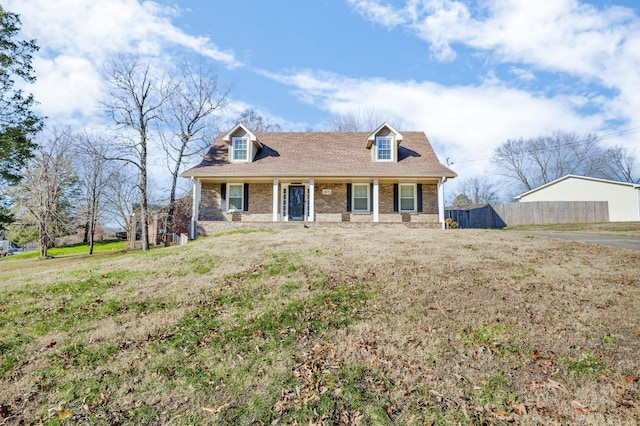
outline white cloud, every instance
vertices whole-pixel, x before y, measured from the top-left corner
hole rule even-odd
[[[536,83],[531,93],[508,86],[497,79],[490,69],[482,71],[486,76],[483,83],[477,86],[447,88],[433,85],[437,90],[417,90],[442,107],[438,109],[416,104],[416,108],[429,117],[434,126],[429,133],[446,141],[466,145],[472,155],[482,155],[471,146],[473,140],[485,143],[488,150],[506,137],[542,134],[553,129],[610,133],[621,128],[640,128],[640,42],[640,18],[630,9],[617,6],[596,7],[576,0],[559,0],[539,2],[515,0],[490,0],[479,2],[451,0],[407,0],[393,6],[383,6],[380,0],[352,1],[354,10],[373,22],[384,23],[385,16],[406,16],[412,18],[395,24],[413,32],[428,42],[434,58],[442,62],[455,61],[461,49],[485,56],[490,64],[507,64],[519,83]],[[535,76],[540,72],[554,73],[566,80],[561,90],[569,95],[543,95],[539,93],[554,93],[556,81],[546,86]],[[632,133],[606,139],[608,143],[617,143],[630,147],[638,145]],[[394,90],[411,99],[411,93],[402,90],[406,85],[398,83]],[[418,84],[419,89],[430,87],[428,83]],[[594,89],[583,89],[588,84],[595,84]],[[362,3],[367,5],[367,12],[362,12]],[[580,112],[586,106],[591,113]]]
[[[96,113],[96,99],[100,86],[100,77],[95,68],[93,63],[86,58],[61,55],[52,59],[36,58],[34,62],[34,67],[39,70],[39,76],[38,84],[33,87],[34,96],[41,104],[48,107],[42,112],[56,117],[61,121],[68,122],[81,117],[94,117]]]
[[[189,35],[172,24],[171,19],[179,14],[179,10],[152,1],[124,0],[94,1],[58,0],[54,2],[47,0],[32,0],[28,2],[9,0],[7,8],[21,15],[25,34],[38,40],[44,52],[70,54],[100,58],[117,53],[134,53],[153,56],[161,53],[169,45],[176,45],[189,48],[198,53],[232,67],[240,65],[232,53],[219,50],[208,38]]]
[[[219,49],[208,38],[189,35],[171,23],[171,19],[178,15],[180,10],[151,1],[125,0],[93,1],[69,0],[32,0],[28,1],[8,0],[5,5],[6,9],[20,15],[22,23],[22,35],[27,38],[34,38],[41,49],[33,60],[38,80],[28,88],[40,103],[39,110],[54,121],[68,123],[70,119],[89,118],[96,110],[96,103],[104,83],[101,76],[104,62],[120,54],[136,54],[144,56],[157,57],[157,61],[166,61],[165,55],[169,47],[176,46],[184,47],[188,51],[210,58],[230,68],[241,66],[233,54]]]
[[[520,62],[533,65],[541,69],[565,72],[593,79],[607,81],[601,71],[607,67],[607,62],[620,56],[629,40],[629,34],[637,33],[640,27],[639,19],[631,10],[618,7],[611,7],[601,10],[575,0],[560,0],[541,2],[514,0],[490,0],[483,2],[474,2],[474,8],[464,1],[444,0],[409,0],[401,7],[382,6],[378,0],[351,1],[355,10],[373,22],[384,24],[387,16],[408,16],[412,20],[393,20],[395,25],[404,25],[428,42],[438,58],[450,61],[455,54],[452,46],[457,44],[491,53],[496,60],[506,62]],[[635,58],[640,58],[640,52],[636,51]]]
[[[488,160],[497,146],[510,138],[532,137],[558,130],[561,124],[563,130],[580,132],[593,131],[603,125],[604,117],[598,113],[587,116],[575,112],[576,100],[572,97],[560,96],[549,98],[506,86],[491,79],[478,86],[458,86],[448,87],[433,82],[393,81],[378,78],[364,79],[354,79],[330,73],[307,70],[296,73],[279,75],[271,74],[273,79],[293,87],[301,98],[334,114],[367,110],[378,111],[382,116],[402,117],[405,130],[424,130],[434,145],[442,163],[448,156],[458,161],[471,159],[461,172],[465,174],[480,173],[487,165],[489,161],[477,161],[481,159]]]
[[[525,81],[533,81],[536,79],[535,75],[531,70],[520,67],[517,67],[514,66],[510,67],[509,72],[515,76],[520,80]]]
[[[406,23],[407,14],[402,11],[398,11],[390,6],[383,5],[375,0],[348,0],[348,1],[356,11],[362,15],[367,19],[382,25],[388,28],[393,28],[402,24]]]

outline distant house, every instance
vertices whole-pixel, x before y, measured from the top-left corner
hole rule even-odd
[[[187,234],[189,231],[191,216],[191,208],[192,200],[190,194],[175,201],[174,208],[174,214],[172,227],[172,235],[168,235],[168,227],[167,220],[169,207],[162,205],[148,205],[148,234],[149,244],[156,245],[164,244],[167,237],[171,241],[175,241],[182,234]],[[130,218],[129,227],[130,231],[128,236],[132,244],[136,241],[141,239],[141,233],[142,229],[141,222],[140,207],[139,203],[134,203],[132,207],[132,213]]]
[[[514,197],[521,203],[543,201],[607,201],[609,209],[609,220],[613,222],[618,221],[640,221],[640,184],[629,183],[574,175],[568,175]]]
[[[441,227],[444,222],[443,184],[446,179],[456,177],[455,173],[440,163],[424,132],[400,132],[385,122],[372,132],[252,132],[242,124],[238,124],[228,132],[218,136],[200,164],[182,174],[194,180],[193,234],[197,223],[213,221],[289,222],[419,222]]]

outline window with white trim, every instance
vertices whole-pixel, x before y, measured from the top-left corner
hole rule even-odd
[[[233,137],[232,140],[232,161],[248,161],[248,138]]]
[[[352,210],[356,212],[368,212],[370,203],[369,202],[369,192],[370,184],[352,184]]]
[[[376,137],[376,157],[377,161],[392,161],[393,159],[392,151],[393,143],[393,137]]]
[[[400,212],[416,212],[416,184],[399,184],[399,208]]]
[[[227,194],[228,202],[228,211],[242,211],[244,207],[243,205],[244,199],[244,184],[227,184],[227,188],[228,196]]]

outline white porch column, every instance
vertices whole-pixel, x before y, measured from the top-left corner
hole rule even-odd
[[[193,177],[192,179],[193,183],[192,194],[192,213],[190,235],[191,240],[197,238],[197,224],[199,212],[199,205],[201,197],[201,182]]]
[[[438,183],[437,187],[438,193],[438,219],[442,225],[442,229],[445,229],[446,227],[444,215],[444,207],[445,209],[444,202],[444,182],[446,182],[446,177],[442,177],[442,178]]]
[[[374,179],[373,184],[373,195],[372,193],[373,201],[373,222],[379,222],[379,186],[378,179]]]
[[[313,223],[314,219],[314,205],[315,201],[314,194],[314,179],[310,179],[309,188],[309,204],[308,221]]]
[[[278,179],[274,179],[273,183],[272,214],[272,218],[273,222],[277,222],[278,220],[278,213],[279,197],[278,193],[279,185],[279,181]]]

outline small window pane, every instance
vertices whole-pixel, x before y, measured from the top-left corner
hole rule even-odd
[[[401,210],[405,211],[409,211],[414,209],[414,205],[412,197],[407,199],[403,198],[402,200],[401,198]]]
[[[233,139],[233,160],[247,160],[247,139]]]
[[[367,187],[364,185],[354,185],[353,189],[354,191],[354,196],[357,197],[367,197]]]
[[[354,199],[354,210],[368,210],[368,200],[365,198],[358,198]]]
[[[377,156],[378,160],[391,160],[391,138],[378,138],[377,141]]]
[[[400,187],[401,189],[401,197],[406,198],[404,197],[412,198],[413,196],[413,186],[412,186],[405,185]]]
[[[242,197],[242,185],[229,185],[229,194],[230,198],[235,198]]]
[[[242,198],[230,198],[229,201],[229,210],[238,210],[236,211],[242,210]]]

